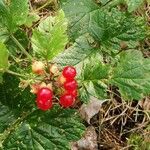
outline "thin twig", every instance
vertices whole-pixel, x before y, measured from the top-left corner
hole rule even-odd
[[[20,49],[30,60],[33,60],[32,56],[28,53],[20,43],[14,36],[14,35],[11,34],[11,38]]]
[[[7,73],[17,76],[21,77],[26,78],[26,76],[12,71],[10,70],[6,70],[6,74]]]

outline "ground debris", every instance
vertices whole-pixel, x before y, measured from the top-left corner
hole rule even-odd
[[[74,141],[71,145],[71,150],[98,150],[97,137],[97,133],[96,135],[95,128],[93,126],[89,126],[86,130],[84,135],[79,141],[75,142]]]
[[[91,97],[91,99],[89,103],[87,104],[83,104],[79,110],[79,112],[82,118],[90,124],[90,121],[92,117],[98,113],[101,107],[104,102],[109,101],[107,100],[99,100],[93,97]]]

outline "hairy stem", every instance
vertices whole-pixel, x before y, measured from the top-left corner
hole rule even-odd
[[[14,35],[11,34],[11,38],[20,49],[30,60],[33,60],[32,56],[28,53],[20,43],[14,36]]]
[[[10,70],[6,70],[7,73],[17,76],[21,77],[26,78],[26,76],[12,71]]]

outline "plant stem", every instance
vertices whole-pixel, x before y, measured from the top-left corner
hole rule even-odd
[[[39,11],[50,4],[53,0],[48,0],[45,4],[35,10],[37,13]]]
[[[32,56],[28,53],[20,43],[14,36],[14,35],[11,34],[11,38],[20,49],[30,60],[33,60]]]
[[[26,78],[26,76],[12,71],[10,70],[6,70],[6,73],[13,74],[11,75],[19,76],[25,78]]]

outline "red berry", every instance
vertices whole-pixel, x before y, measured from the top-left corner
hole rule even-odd
[[[70,94],[65,94],[61,96],[60,99],[60,105],[64,107],[65,108],[69,107],[73,105],[75,100],[73,96]]]
[[[66,81],[64,84],[64,86],[65,90],[72,91],[73,91],[77,88],[77,84],[76,80],[71,80],[73,81]]]
[[[37,107],[42,110],[45,111],[51,108],[52,108],[52,100],[48,100],[44,99],[46,100],[41,100],[37,99]]]
[[[66,66],[63,70],[63,72],[62,73],[65,78],[70,79],[74,79],[74,78],[76,75],[76,69],[74,67],[70,66]]]
[[[73,90],[75,91],[67,91],[64,93],[69,94],[70,94],[75,98],[76,98],[78,94],[77,90]]]
[[[52,106],[52,99],[53,95],[52,91],[48,88],[44,87],[46,88],[42,88],[38,91],[37,96],[37,105],[39,108],[39,109],[43,110],[47,110],[51,108]]]
[[[37,94],[37,99],[40,100],[45,100],[43,101],[48,100],[52,100],[53,94],[53,93],[49,88],[45,87],[44,87],[40,89]]]

